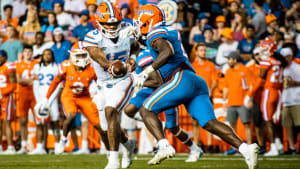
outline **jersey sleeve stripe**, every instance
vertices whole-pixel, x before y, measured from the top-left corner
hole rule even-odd
[[[157,40],[162,39],[162,37],[159,37],[155,38],[155,39],[151,41],[151,46],[153,46],[153,43]]]
[[[155,33],[160,32],[165,32],[166,33],[165,29],[157,29],[152,31],[151,31],[149,35],[150,36]]]
[[[83,42],[83,46],[85,47],[84,43],[86,43],[92,45],[97,46],[97,43],[92,42],[85,40]]]
[[[95,38],[91,36],[87,35],[86,36],[85,38],[89,38],[90,39],[95,40]]]
[[[158,34],[162,34],[160,33],[168,34],[165,32],[159,32],[155,33],[149,36],[148,40],[151,40],[149,39],[154,38],[152,37]]]

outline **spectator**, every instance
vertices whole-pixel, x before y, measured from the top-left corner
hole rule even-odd
[[[7,37],[8,38],[6,42],[0,46],[0,49],[5,50],[7,54],[8,58],[7,57],[8,62],[13,62],[21,59],[23,50],[23,46],[21,42],[17,38],[17,32],[15,28],[11,25],[9,25],[6,27],[6,31]]]
[[[86,9],[86,6],[84,1],[82,0],[64,0],[65,2],[64,7],[64,11],[67,13],[72,15],[74,22],[75,20],[76,25],[80,23],[80,19],[79,16],[81,12],[82,11]]]
[[[35,36],[35,42],[36,42],[34,46],[33,44],[33,56],[35,59],[40,57],[43,53],[45,49],[50,49],[53,45],[55,43],[51,42],[48,42],[44,43],[44,33],[40,32],[37,32]]]
[[[26,10],[24,15],[20,16],[18,25],[21,27],[25,25],[26,25],[27,16],[28,12],[34,10],[32,11],[36,11],[37,14],[39,14],[37,13],[37,9],[36,2],[35,0],[26,0]],[[38,16],[38,18],[39,22],[42,23],[42,17],[41,17],[38,15],[36,16]]]
[[[246,22],[246,17],[240,12],[235,12],[233,15],[233,19],[231,21],[231,28],[233,31],[233,38],[235,41],[239,41],[243,39],[244,38],[244,34],[243,33],[245,32],[247,21]]]
[[[80,18],[82,23],[74,28],[73,33],[72,43],[75,43],[79,41],[83,41],[84,38],[86,34],[90,31],[94,29],[93,25],[90,23],[89,22],[89,14],[88,10],[83,10],[80,15]]]
[[[55,27],[53,34],[54,44],[51,48],[54,54],[55,61],[58,65],[59,64],[65,60],[69,59],[69,52],[67,52],[71,49],[71,45],[72,46],[70,42],[66,40],[64,40],[64,37],[62,28],[58,27],[56,29]]]
[[[263,86],[261,83],[256,83],[256,81],[260,81],[258,79],[262,80],[260,77],[260,66],[259,64],[261,60],[260,55],[261,51],[261,47],[256,47],[253,51],[253,59],[248,62],[247,65],[248,68],[254,81],[252,81],[252,87],[250,91],[245,98],[244,101],[245,106],[248,108],[252,116],[253,123],[255,127],[255,132],[258,144],[260,147],[259,154],[264,154],[266,151],[265,141],[264,122],[262,117],[262,113],[260,107],[261,100],[262,96]]]
[[[255,26],[255,30],[256,34],[255,38],[259,39],[261,35],[265,32],[267,27],[265,17],[265,15],[262,8],[263,2],[264,1],[259,0],[255,0],[254,3],[254,7],[256,11],[256,13],[253,18],[252,20],[252,24]]]
[[[17,9],[18,10],[14,10],[13,13],[13,18],[18,18],[22,16],[24,13],[25,15],[26,8],[26,4],[25,0],[15,0],[13,3],[13,9]]]
[[[255,29],[253,25],[248,25],[246,29],[246,38],[245,38],[239,42],[238,47],[238,49],[240,53],[241,58],[243,61],[243,63],[245,63],[252,59],[252,53],[257,43],[258,43],[256,39],[254,38],[255,34]]]
[[[201,14],[200,12],[198,16],[199,22],[199,23],[191,29],[189,36],[189,44],[192,45],[195,43],[205,42],[204,41],[203,30],[205,26],[206,24],[207,26],[208,20],[208,16],[205,12],[201,12]]]
[[[39,14],[40,16],[47,17],[49,12],[52,12],[53,10],[52,1],[54,0],[44,0],[40,3]]]
[[[289,8],[285,14],[287,19],[288,18],[295,18],[293,19],[299,18],[300,12],[300,1],[294,0],[296,1],[292,1],[292,5],[290,9]]]
[[[5,18],[4,19],[0,21],[0,36],[2,39],[2,43],[3,43],[7,40],[6,31],[5,33],[7,25],[11,24],[13,26],[16,28],[18,27],[18,19],[14,18],[12,18],[13,6],[8,4],[9,5],[5,5],[3,9],[5,14]]]
[[[281,113],[282,113],[282,126],[286,128],[286,132],[289,145],[289,149],[288,154],[296,154],[296,145],[294,140],[295,132],[294,134],[295,127],[299,127],[300,125],[300,101],[299,97],[300,91],[300,63],[293,61],[294,57],[292,50],[289,48],[282,48],[281,51],[281,55],[284,56],[288,64],[288,66],[284,69],[283,73],[284,79],[284,87],[282,95],[283,109]]]
[[[131,12],[128,3],[127,5],[126,3],[122,5],[120,9],[122,17],[122,21],[121,25],[123,28],[128,26],[132,26],[133,24],[132,18],[131,20],[128,16],[130,13]]]
[[[3,20],[5,16],[4,12],[3,8],[4,10],[4,6],[8,5],[12,5],[13,4],[13,0],[1,0],[0,3],[0,20]]]
[[[195,53],[195,58],[192,62],[192,65],[195,70],[197,75],[203,78],[206,82],[208,86],[209,92],[209,96],[211,97],[213,93],[217,86],[217,75],[214,63],[211,62],[206,59],[206,47],[204,43],[199,43],[201,44],[197,44],[195,48],[196,52]],[[197,121],[195,120],[193,120],[193,135],[195,144],[198,145],[199,143],[199,125]],[[211,138],[212,138],[212,136],[209,132],[208,137]],[[210,145],[209,143],[208,146],[211,146],[212,143],[210,141]]]
[[[35,38],[35,33],[41,31],[40,22],[39,24],[37,13],[35,10],[32,10],[27,13],[26,24],[25,26],[21,27],[19,37],[23,44],[32,45],[34,44]]]
[[[245,96],[249,89],[249,82],[251,82],[250,73],[247,67],[240,63],[238,63],[239,55],[235,50],[227,55],[229,67],[225,74],[225,87],[223,90],[223,99],[228,100],[227,107],[227,115],[226,119],[230,124],[232,128],[236,130],[237,119],[239,116],[245,128],[246,143],[251,144],[252,140],[251,127],[250,123],[251,121],[250,113],[249,112],[244,105],[243,101]],[[227,154],[233,154],[236,152],[233,148],[223,153]]]
[[[53,4],[53,10],[56,15],[56,18],[59,26],[62,26],[64,31],[66,31],[65,34],[66,36],[68,33],[68,29],[71,28],[71,29],[75,27],[76,25],[76,24],[71,15],[64,12],[63,5],[64,7],[64,1],[62,0],[53,0],[52,6]]]
[[[53,41],[53,32],[56,27],[58,27],[58,25],[55,13],[51,12],[49,12],[48,15],[48,19],[47,23],[42,26],[41,31],[42,32],[45,34],[45,38],[44,41],[49,42]]]
[[[264,39],[268,37],[270,38],[270,37],[274,32],[278,30],[277,18],[275,15],[271,14],[270,14],[266,16],[265,19],[267,24],[267,28],[265,32],[260,36],[260,39]]]
[[[89,21],[96,29],[97,25],[96,18],[95,16],[97,8],[97,4],[96,0],[87,0],[86,2],[87,10],[88,10],[90,15],[90,19]]]
[[[138,2],[138,0],[115,0],[115,4],[120,7],[124,4],[128,4],[129,6],[130,11],[131,11],[129,15],[128,13],[128,17],[131,19],[133,19],[134,15],[137,13],[139,5]]]
[[[233,38],[233,33],[232,29],[228,28],[224,28],[224,29],[221,33],[221,43],[218,49],[218,51],[216,59],[216,63],[221,66],[222,66],[222,72],[225,73],[228,68],[227,61],[226,55],[227,57],[229,53],[233,51],[236,51],[238,44],[238,42],[234,41]]]
[[[214,63],[215,63],[217,52],[218,52],[219,42],[214,40],[213,38],[214,34],[212,27],[208,25],[207,24],[204,28],[203,33],[205,41],[204,44],[205,42],[206,48],[206,58]]]
[[[216,17],[215,22],[216,30],[214,34],[214,38],[213,39],[217,41],[219,41],[221,38],[221,33],[225,27],[226,25],[226,20],[224,16],[220,15]]]

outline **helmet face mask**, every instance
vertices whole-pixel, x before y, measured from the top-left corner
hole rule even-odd
[[[74,65],[79,67],[84,68],[89,64],[89,60],[88,53],[85,51],[81,49],[77,49],[76,51],[71,51],[70,58],[71,56],[71,60]]]
[[[113,22],[109,23],[101,22],[103,23],[99,23],[99,24],[101,28],[101,30],[104,36],[110,39],[112,39],[117,38],[121,29],[121,22]]]

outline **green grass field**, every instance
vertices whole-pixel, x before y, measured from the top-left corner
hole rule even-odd
[[[52,155],[38,155],[32,156],[26,155],[0,156],[0,168],[11,169],[69,169],[100,169],[105,167],[106,162],[106,156],[93,154],[91,155],[58,155],[60,156]],[[185,163],[184,161],[188,155],[176,155],[175,158],[164,161],[159,165],[155,166],[151,166],[147,165],[147,161],[153,156],[139,156],[141,155],[133,157],[135,158],[131,167],[131,169],[149,169],[147,168],[156,169],[248,169],[242,157],[238,155],[236,156],[210,155],[204,155],[198,162],[194,163]],[[264,157],[259,157],[259,169],[300,169],[300,155],[294,156]]]

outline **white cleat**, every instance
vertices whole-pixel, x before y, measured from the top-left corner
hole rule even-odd
[[[198,149],[192,150],[191,151],[189,155],[188,159],[185,160],[185,162],[195,162],[199,160],[199,159],[203,154],[203,152],[201,148],[199,147],[196,148]]]
[[[62,140],[57,146],[56,148],[55,146],[55,153],[54,151],[55,155],[58,155],[64,153],[65,145]]]
[[[106,169],[119,169],[120,166],[119,161],[117,161],[113,162],[109,161],[105,168]]]
[[[16,152],[16,154],[27,154],[27,150],[23,147],[21,149]]]
[[[90,151],[87,149],[79,149],[78,151],[71,153],[75,155],[84,154],[90,154]]]
[[[124,144],[123,145],[124,149],[123,150],[122,162],[121,167],[124,168],[129,168],[129,167],[132,163],[132,156],[133,152],[137,146],[137,141],[135,140],[128,140],[128,142]]]
[[[258,167],[257,159],[258,155],[259,147],[256,143],[248,145],[247,146],[247,150],[245,154],[244,155],[246,163],[247,164],[249,169],[257,169]]]
[[[39,149],[37,148],[27,154],[32,155],[43,155],[48,153],[44,150],[46,149]]]
[[[276,143],[271,143],[270,148],[270,150],[263,155],[266,156],[278,156],[279,154],[279,152],[275,144]]]
[[[12,155],[16,154],[16,152],[15,148],[9,148],[11,149],[7,149],[7,150],[2,152],[1,154],[4,155]]]
[[[162,161],[166,159],[167,159],[171,158],[175,156],[175,149],[170,145],[165,146],[167,147],[159,148],[159,149],[155,156],[150,160],[148,162],[149,165],[154,165],[158,164]]]

